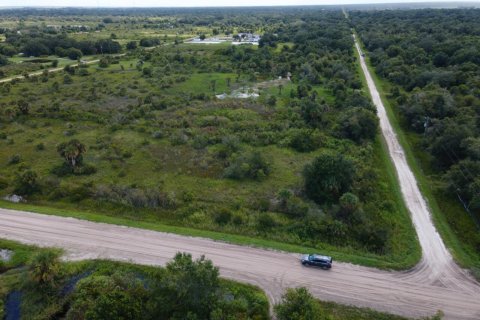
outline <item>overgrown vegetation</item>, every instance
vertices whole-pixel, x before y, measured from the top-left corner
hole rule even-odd
[[[218,278],[218,269],[203,257],[193,260],[190,254],[179,253],[164,268],[156,267],[149,267],[98,260],[70,263],[60,262],[58,251],[31,248],[0,240],[0,248],[14,249],[13,260],[4,265],[0,274],[0,315],[13,316],[17,305],[21,308],[18,316],[28,319],[182,319],[268,319],[269,306],[265,294],[255,287]],[[11,299],[7,305],[11,308],[4,310],[5,300]],[[14,302],[11,295],[14,291],[18,293]]]
[[[246,10],[204,12],[201,20],[197,12],[172,13],[161,18],[148,16],[135,18],[113,17],[110,23],[93,15],[85,17],[70,15],[71,19],[84,19],[90,27],[78,33],[64,27],[60,17],[70,14],[59,10],[52,23],[63,25],[50,35],[47,27],[39,26],[27,19],[17,24],[5,18],[6,35],[16,34],[14,45],[29,42],[35,33],[14,33],[23,30],[37,30],[41,39],[52,41],[60,36],[82,43],[86,34],[93,38],[88,41],[103,41],[108,30],[108,38],[130,47],[125,56],[103,56],[98,65],[66,66],[63,73],[48,73],[1,85],[0,169],[1,195],[20,194],[30,203],[87,210],[114,216],[240,235],[326,250],[332,253],[367,256],[378,266],[399,268],[415,265],[420,253],[408,215],[402,203],[388,159],[383,155],[374,108],[362,91],[349,28],[340,11],[307,12],[294,8],[279,15],[269,9],[253,16]],[[222,44],[214,45],[182,43],[182,39],[197,35],[235,35],[243,32],[260,33],[264,37],[259,46]],[[125,33],[125,22],[134,31]],[[172,28],[181,36],[171,37]],[[139,36],[140,31],[148,31],[148,36]],[[238,93],[250,98],[234,98]]]
[[[367,320],[371,319],[382,320],[405,320],[406,318],[376,311],[368,308],[359,308],[351,306],[344,306],[330,302],[326,302],[315,299],[305,287],[291,289],[287,289],[284,294],[281,302],[274,307],[277,319],[282,320],[359,320]],[[441,320],[443,315],[440,310],[436,315],[421,319],[426,320]]]

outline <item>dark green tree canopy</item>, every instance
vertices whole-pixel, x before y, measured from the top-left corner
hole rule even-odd
[[[342,194],[350,190],[355,174],[355,168],[352,161],[339,153],[328,152],[324,152],[312,161],[312,163],[306,165],[303,172],[303,176],[305,181],[305,190],[307,194],[311,199],[320,204],[327,202],[336,202]]]

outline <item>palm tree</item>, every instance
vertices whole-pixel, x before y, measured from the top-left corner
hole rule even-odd
[[[56,279],[60,272],[61,267],[58,253],[49,250],[47,251],[42,251],[35,255],[29,265],[30,276],[33,281],[41,285],[53,285]]]
[[[75,167],[81,163],[82,159],[82,154],[86,152],[86,146],[76,139],[73,139],[68,142],[65,142],[58,145],[57,148],[58,153],[73,167]]]

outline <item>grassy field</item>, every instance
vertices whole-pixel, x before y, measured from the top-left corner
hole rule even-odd
[[[338,259],[386,269],[404,269],[414,266],[421,256],[419,246],[399,192],[394,173],[381,136],[350,137],[347,128],[352,115],[369,106],[352,53],[332,48],[344,43],[319,43],[322,54],[299,45],[292,34],[289,41],[257,46],[206,45],[172,42],[201,34],[272,31],[267,22],[250,29],[244,26],[244,18],[234,18],[232,25],[219,28],[215,19],[209,16],[210,25],[193,17],[166,16],[159,17],[124,17],[72,16],[70,21],[60,23],[69,37],[78,41],[110,38],[124,44],[144,38],[156,38],[167,44],[145,50],[131,50],[121,57],[104,59],[102,66],[92,65],[1,86],[0,107],[0,196],[18,192],[23,175],[32,171],[36,176],[35,190],[26,195],[27,203],[15,207],[52,214],[73,215],[83,218],[211,238],[296,252],[319,251],[333,255]],[[354,169],[350,186],[332,191],[333,199],[319,200],[307,195],[304,169],[318,157],[328,153],[339,154],[351,161]],[[80,141],[86,151],[81,151],[81,172],[72,172],[58,146],[73,139]],[[348,26],[328,21],[348,41]],[[231,98],[239,92],[260,94],[257,99]],[[353,202],[345,206],[339,202],[343,194]],[[52,17],[44,17],[45,25],[57,25]],[[14,57],[15,66],[30,64]],[[215,94],[233,94],[225,99],[216,99]],[[19,30],[29,29],[28,20],[26,26],[18,25]],[[10,16],[3,23],[12,23]]]
[[[179,52],[185,57],[195,56],[202,61],[197,72],[188,72],[182,64],[174,71],[150,58],[139,69],[140,57],[128,56],[106,68],[90,65],[86,69],[88,76],[74,75],[65,83],[65,74],[50,75],[46,82],[41,82],[33,87],[29,81],[19,82],[0,101],[5,105],[15,104],[15,97],[21,96],[31,102],[30,111],[39,117],[20,117],[0,129],[5,136],[0,142],[0,176],[11,184],[25,168],[33,170],[41,177],[42,188],[49,192],[31,196],[28,201],[46,208],[28,206],[29,210],[54,214],[73,215],[84,218],[122,223],[165,231],[204,236],[245,244],[250,244],[296,252],[323,250],[338,259],[383,268],[401,269],[413,266],[420,258],[420,251],[407,213],[401,200],[393,171],[380,136],[369,147],[371,151],[365,152],[351,141],[324,136],[323,148],[310,152],[298,152],[286,146],[289,131],[282,129],[285,117],[290,117],[291,92],[297,89],[296,84],[286,83],[280,92],[277,86],[268,86],[260,90],[259,102],[228,99],[224,101],[211,100],[212,95],[239,89],[260,86],[266,79],[252,79],[251,75],[202,69],[215,61],[214,68],[228,68],[228,61],[217,52],[224,46],[184,45],[154,49],[153,54],[170,59],[173,66]],[[341,244],[302,240],[289,229],[302,227],[302,223],[292,224],[294,219],[271,208],[279,191],[285,189],[298,193],[302,188],[302,168],[326,149],[337,150],[358,159],[357,166],[364,168],[375,168],[374,192],[366,195],[371,198],[364,208],[367,213],[374,212],[390,229],[386,246],[388,254],[371,253],[353,242]],[[227,180],[224,175],[226,161],[218,158],[224,137],[238,139],[235,153],[259,152],[265,156],[271,167],[271,174],[261,179]],[[83,160],[96,168],[96,173],[89,175],[67,175],[60,178],[52,174],[52,169],[63,163],[56,149],[58,143],[75,137],[88,147]],[[98,193],[112,186],[121,186],[129,192],[158,192],[175,206],[154,209],[128,206],[117,203],[94,200]],[[266,210],[273,221],[276,232],[261,230],[258,222]],[[318,85],[313,88],[327,102],[334,103],[331,91],[324,86]],[[306,200],[299,200],[315,215],[322,215],[321,209]],[[324,131],[335,131],[335,115],[331,114]],[[219,212],[229,211],[230,222],[222,223],[217,220]],[[277,98],[276,106],[267,106],[262,103],[271,95]],[[142,69],[151,68],[152,76],[144,76]],[[11,163],[16,154],[19,158],[19,163]],[[3,193],[13,189],[12,183]]]

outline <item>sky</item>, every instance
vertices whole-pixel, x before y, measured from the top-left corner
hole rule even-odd
[[[383,0],[0,0],[0,7],[19,6],[54,6],[69,7],[73,6],[90,7],[192,7],[225,6],[265,6],[298,5],[320,5],[343,4],[374,3],[398,3],[421,2],[453,2],[449,0]]]

